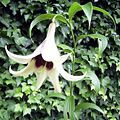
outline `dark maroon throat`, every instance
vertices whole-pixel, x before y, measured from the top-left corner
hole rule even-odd
[[[46,70],[51,70],[53,67],[53,62],[48,62],[43,59],[41,53],[39,56],[38,54],[35,58],[34,56],[35,61],[35,65],[37,69],[38,68],[42,66],[44,66],[48,69]]]

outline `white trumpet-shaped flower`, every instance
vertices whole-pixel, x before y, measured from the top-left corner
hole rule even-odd
[[[55,24],[53,21],[49,26],[47,36],[45,40],[40,44],[32,54],[25,56],[18,55],[14,54],[9,51],[8,50],[6,45],[5,48],[5,49],[8,56],[13,60],[19,63],[23,64],[27,64],[27,66],[23,69],[19,71],[13,71],[10,66],[9,71],[9,72],[15,76],[22,76],[27,77],[29,74],[34,73],[36,74],[37,78],[36,89],[39,89],[42,85],[45,79],[48,77],[50,82],[52,83],[55,91],[60,92],[61,92],[61,89],[59,83],[59,73],[65,79],[69,81],[75,81],[80,80],[84,78],[86,74],[79,76],[75,76],[71,75],[65,71],[62,64],[65,62],[70,54],[63,55],[61,56],[59,52],[55,43],[55,37],[54,39],[55,33]]]

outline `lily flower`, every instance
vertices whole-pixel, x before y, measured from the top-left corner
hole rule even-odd
[[[55,42],[55,29],[56,27],[54,22],[52,22],[49,26],[46,38],[36,49],[32,54],[26,56],[18,55],[14,54],[9,51],[8,50],[6,45],[5,48],[7,54],[10,58],[16,62],[23,64],[27,64],[27,66],[21,70],[19,71],[13,71],[10,65],[9,72],[12,74],[17,77],[17,76],[21,76],[26,77],[30,74],[33,73],[35,73],[37,78],[36,89],[38,90],[42,85],[45,79],[48,77],[50,82],[52,83],[55,91],[57,92],[61,92],[61,90],[59,82],[59,75],[60,75],[65,79],[69,81],[77,81],[82,79],[85,77],[86,73],[80,76],[74,76],[66,72],[63,67],[63,64],[67,59],[70,55],[71,54],[60,55],[60,54]]]

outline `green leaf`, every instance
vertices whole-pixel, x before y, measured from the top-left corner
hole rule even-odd
[[[77,105],[75,110],[78,111],[82,109],[82,110],[85,109],[90,109],[88,108],[94,109],[102,113],[103,114],[104,114],[103,110],[95,104],[93,103],[84,102],[80,103],[79,105]]]
[[[16,102],[15,101],[10,99],[11,100],[6,100],[7,105],[8,109],[6,110],[10,111],[14,111]],[[11,97],[12,97],[12,96],[11,95]]]
[[[100,38],[99,36],[100,39],[98,39],[99,49],[99,55],[101,55],[106,48],[108,43],[107,38],[105,37]]]
[[[36,103],[40,104],[39,103],[41,98],[41,96],[36,96],[36,97],[33,95],[29,95],[28,100],[27,102],[31,104]]]
[[[65,50],[69,50],[68,51],[73,53],[73,49],[70,47],[64,44],[59,44],[58,47],[59,47],[65,51]]]
[[[6,7],[8,3],[9,5],[10,1],[10,0],[2,0],[1,3]]]
[[[23,111],[23,116],[24,116],[31,113],[31,109],[30,108],[26,108],[26,106]]]
[[[93,7],[91,2],[88,3],[84,5],[82,5],[82,8],[84,12],[87,17],[89,24],[89,30],[90,28],[91,20],[93,11]]]
[[[20,104],[16,104],[15,106],[15,110],[13,111],[18,112],[22,112],[22,108]]]
[[[25,46],[26,44],[30,44],[31,40],[30,42],[27,38],[23,37],[18,37],[20,38],[15,39],[15,43],[18,45],[22,45]]]
[[[77,12],[82,10],[82,8],[80,4],[76,2],[74,2],[71,6],[68,11],[70,21],[71,19],[72,21],[72,19]]]
[[[38,24],[40,22],[45,20],[52,19],[53,18],[55,14],[42,14],[40,15],[33,20],[30,25],[29,34],[31,38],[31,32],[34,26]]]
[[[1,51],[0,56],[0,58],[4,59],[5,61],[6,59],[6,57],[4,51]]]
[[[22,93],[23,91],[26,95],[30,94],[31,90],[30,92],[30,85],[29,87],[26,83],[22,82],[24,83],[21,83],[22,87]]]
[[[92,39],[98,38],[98,42],[99,48],[98,54],[101,55],[106,48],[108,43],[107,37],[103,36],[105,35],[97,34],[89,34],[85,35],[79,35],[81,36],[77,37],[77,41],[89,36],[89,37],[94,38]]]
[[[58,14],[56,14],[56,20],[58,20],[68,25],[69,25],[69,23],[66,18],[62,15]]]
[[[31,38],[31,32],[34,26],[38,24],[40,22],[45,20],[49,20],[53,18],[55,15],[56,17],[56,19],[64,23],[68,24],[67,20],[61,15],[57,14],[42,14],[40,15],[33,20],[30,25],[29,34]]]
[[[6,109],[2,108],[0,110],[0,120],[10,120],[10,115],[8,111]]]
[[[94,71],[89,70],[88,69],[87,74],[86,76],[90,78],[92,81],[93,86],[94,85],[96,92],[99,92],[100,88],[100,82]]]
[[[52,93],[54,92],[50,93],[45,97],[51,98],[49,97],[54,97],[63,99],[67,99],[66,98],[63,94],[59,93]]]
[[[93,5],[93,10],[95,10],[101,12],[111,18],[114,24],[116,30],[116,23],[114,19],[110,14],[110,13],[101,8],[94,6]]]
[[[5,38],[0,38],[0,47],[4,48],[6,44],[10,44],[9,40]]]
[[[75,105],[75,101],[73,96],[68,96],[65,101],[64,108],[64,118],[65,120],[69,119],[74,120],[75,116],[74,117]]]
[[[89,24],[89,27],[90,29],[91,19],[93,11],[93,7],[91,2],[88,3],[84,5],[80,5],[79,3],[75,2],[71,5],[71,6],[68,11],[69,16],[69,20],[73,20],[72,19],[77,12],[83,10],[88,20]]]
[[[14,97],[18,97],[22,98],[23,94],[21,91],[21,88],[17,87],[15,90],[15,92]]]
[[[89,29],[90,27],[91,21],[93,10],[95,10],[101,12],[106,15],[110,17],[114,23],[115,27],[116,30],[116,24],[114,19],[110,14],[110,13],[104,10],[103,9],[92,5],[92,3],[90,2],[84,5],[80,5],[79,3],[75,2],[71,5],[71,6],[68,11],[69,16],[69,20],[73,20],[72,19],[77,12],[83,10],[85,14],[87,17],[89,24]]]

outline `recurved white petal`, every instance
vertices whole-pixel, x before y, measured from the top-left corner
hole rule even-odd
[[[9,51],[8,50],[6,45],[5,48],[7,54],[10,58],[16,62],[23,64],[27,64],[32,58],[40,54],[41,50],[42,47],[44,42],[41,44],[40,44],[37,48],[32,54],[24,56],[20,55],[15,55],[17,54],[12,53]]]
[[[36,90],[38,90],[42,85],[47,76],[46,70],[43,66],[43,69],[39,70],[41,71],[36,72],[37,80],[36,86]]]
[[[59,72],[63,78],[69,81],[78,81],[82,79],[86,76],[87,73],[82,74],[84,75],[78,76],[74,76],[70,74],[65,71],[62,65],[58,68]]]
[[[47,71],[48,75],[48,76],[50,80],[53,85],[55,91],[60,93],[61,91],[60,85],[59,82],[59,74],[57,70],[55,69],[51,69],[53,70]]]
[[[30,74],[34,72],[35,68],[35,61],[33,60],[30,62],[29,62],[27,66],[21,70],[19,71],[13,71],[10,66],[9,71],[9,72],[15,76],[21,76],[26,77]]]
[[[71,54],[70,53],[60,56],[60,62],[61,64],[65,62]]]
[[[57,67],[66,61],[67,59],[71,54],[69,54],[71,53],[67,54],[57,57],[59,58],[54,61],[53,62],[54,66],[52,67],[55,68]]]

